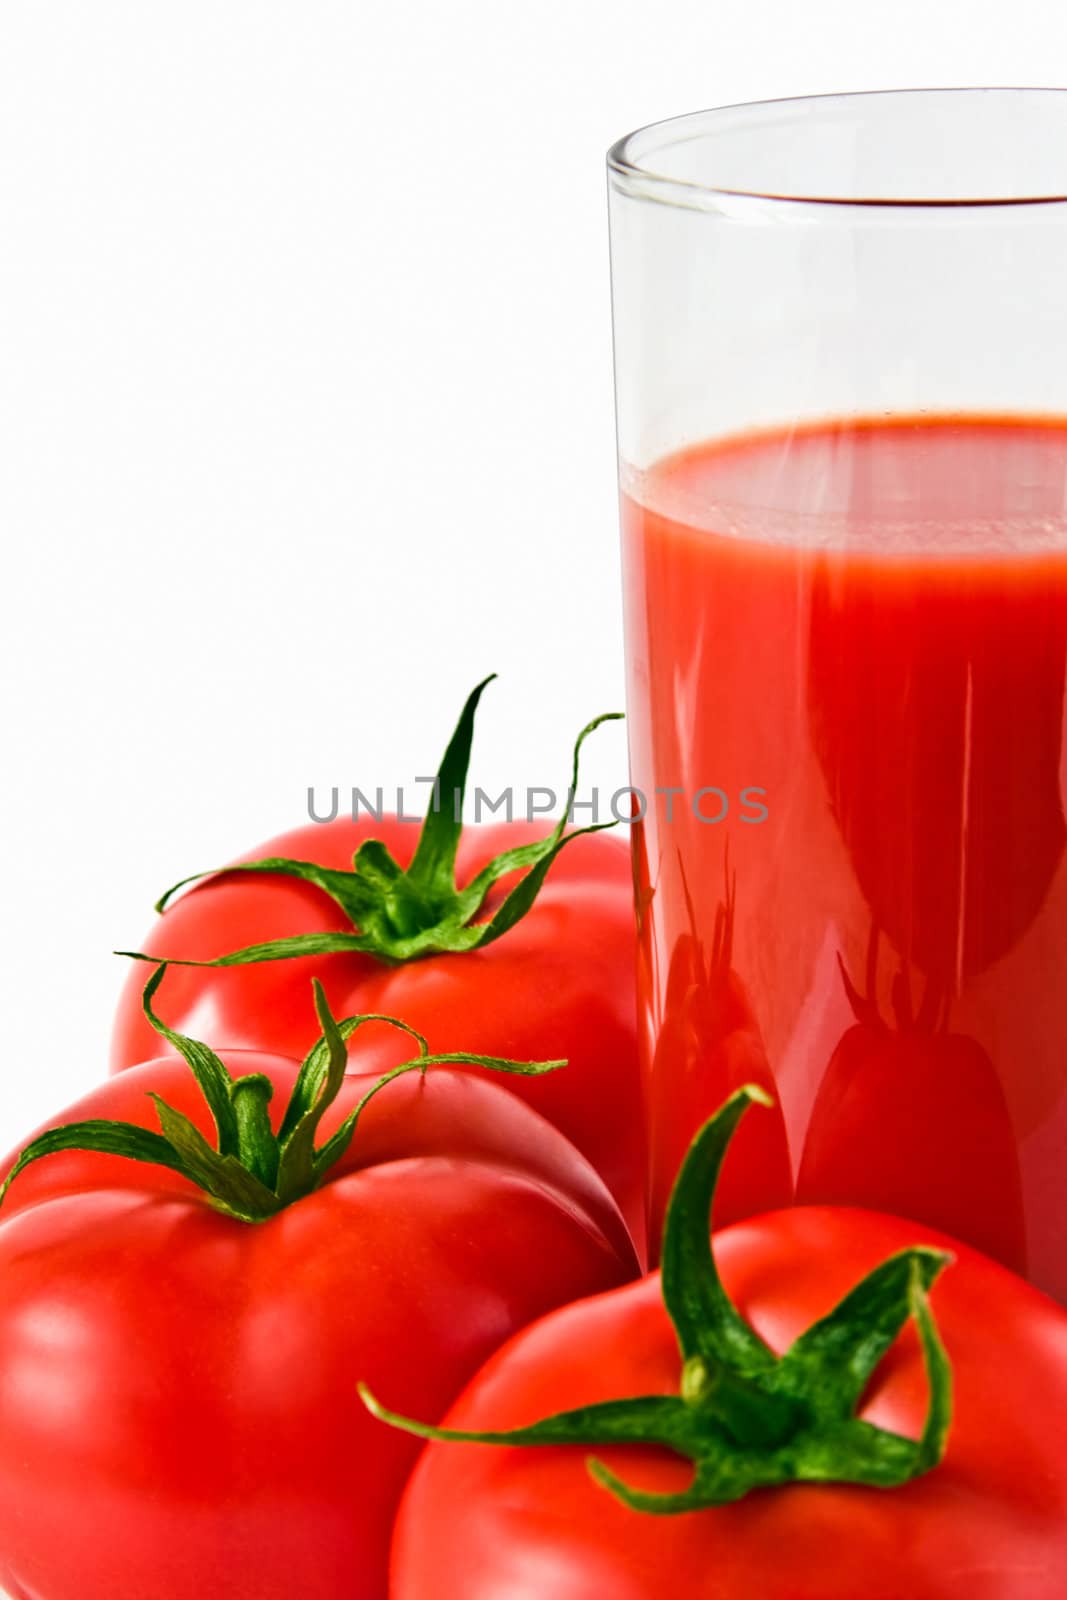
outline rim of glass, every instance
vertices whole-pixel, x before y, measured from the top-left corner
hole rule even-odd
[[[956,213],[997,208],[1020,208],[1067,204],[1067,188],[1030,194],[953,197],[865,196],[778,191],[762,187],[741,187],[672,176],[658,171],[633,154],[634,147],[654,135],[674,131],[680,143],[687,128],[705,131],[730,114],[768,112],[781,108],[818,107],[890,99],[950,97],[977,97],[992,94],[1060,100],[1067,120],[1067,86],[991,84],[987,85],[918,87],[834,92],[776,97],[721,105],[652,122],[630,131],[612,144],[607,153],[608,174],[623,180],[634,197],[702,208],[740,201],[772,202],[777,205],[813,206],[878,211],[906,208]],[[665,148],[664,140],[649,155]]]

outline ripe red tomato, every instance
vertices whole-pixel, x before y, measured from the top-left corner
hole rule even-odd
[[[561,1135],[498,1083],[441,1066],[391,1082],[365,1106],[351,1144],[314,1189],[253,1224],[222,1212],[185,1175],[118,1155],[64,1148],[18,1173],[0,1211],[0,1582],[18,1600],[187,1600],[190,1595],[220,1593],[236,1600],[383,1600],[391,1518],[419,1446],[375,1424],[357,1400],[356,1381],[365,1372],[422,1414],[439,1415],[481,1361],[507,1336],[548,1308],[624,1280],[637,1269],[621,1218],[601,1180]],[[213,1121],[188,1066],[166,1057],[114,1078],[67,1112],[58,1140],[86,1138],[84,1118],[153,1126],[152,1091],[209,1137]],[[269,1090],[274,1131],[301,1069],[277,1056],[228,1054],[255,1103],[241,1114],[249,1123]],[[368,1079],[345,1074],[342,1046],[321,1131],[330,1137],[368,1089]],[[207,1164],[226,1193],[263,1192],[216,1158]],[[260,1128],[247,1162],[269,1180],[271,1141]],[[166,1124],[189,1158],[207,1160],[183,1123]]]
[[[665,1240],[665,1273],[550,1314],[499,1351],[465,1391],[443,1426],[499,1442],[431,1442],[411,1480],[398,1517],[392,1560],[391,1600],[590,1600],[674,1600],[1061,1600],[1067,1572],[1067,1313],[1004,1268],[962,1246],[934,1290],[936,1328],[924,1292],[945,1263],[943,1236],[896,1218],[852,1210],[795,1208],[733,1225],[714,1237],[714,1264],[699,1272],[699,1206],[693,1204],[678,1252]],[[667,1264],[684,1287],[667,1316]],[[538,1445],[500,1442],[500,1429],[540,1436]],[[809,1398],[791,1414],[789,1400],[803,1390]]]
[[[427,1036],[434,1052],[459,1050],[521,1058],[565,1057],[567,1072],[515,1081],[511,1087],[565,1133],[599,1170],[618,1199],[634,1234],[644,1237],[644,1144],[636,1043],[635,959],[631,871],[626,843],[603,834],[575,836],[554,857],[544,829],[520,821],[459,829],[447,804],[433,821],[438,829],[429,871],[415,879],[420,826],[394,817],[345,819],[298,828],[239,858],[313,862],[326,874],[347,874],[339,892],[357,900],[381,869],[382,853],[367,844],[379,839],[405,875],[392,877],[356,933],[352,898],[346,911],[321,885],[282,872],[221,872],[174,901],[148,935],[142,950],[154,960],[205,961],[261,943],[325,934],[325,947],[306,955],[227,966],[171,966],[167,1005],[177,1027],[212,1039],[221,1047],[303,1055],[315,1033],[306,1002],[312,974],[320,977],[334,1013],[382,1012],[403,1017]],[[120,1000],[113,1034],[112,1069],[120,1071],[159,1049],[139,1008],[143,969],[133,967]],[[536,855],[552,864],[531,906],[501,938],[470,948],[517,887],[529,883]],[[438,783],[445,797],[465,778],[476,689],[443,761]],[[363,1068],[386,1069],[402,1056],[393,1031],[360,1034]],[[519,862],[455,920],[458,896],[498,857],[511,862],[521,850]],[[353,855],[363,847],[360,871],[352,872]]]
[[[923,1006],[913,1015],[908,987],[901,973],[894,987],[894,1017],[882,1018],[874,1001],[877,940],[872,938],[867,995],[861,995],[845,975],[845,985],[857,1020],[840,1041],[823,1075],[807,1130],[797,1182],[799,1203],[852,1204],[921,1220],[967,1242],[1022,1274],[1027,1268],[1022,1186],[1016,1139],[1009,1110],[994,1064],[976,1040],[947,1028],[947,1007],[933,1004],[937,989],[928,986]]]

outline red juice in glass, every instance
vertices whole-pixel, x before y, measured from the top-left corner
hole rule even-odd
[[[774,1092],[778,1109],[749,1115],[747,1157],[725,1176],[718,1221],[783,1200],[847,1202],[914,1216],[978,1246],[1067,1300],[1064,1181],[1067,1153],[1067,884],[1063,737],[1067,676],[1067,423],[1039,416],[947,413],[831,420],[695,443],[623,476],[623,527],[632,781],[649,799],[635,836],[643,1042],[653,1160],[651,1214],[654,1232],[687,1137],[734,1086],[753,1079]]]
[[[1067,90],[963,89],[820,96],[710,109],[637,130],[608,152],[616,412],[621,497],[632,784],[646,804],[633,829],[653,1253],[672,1181],[694,1129],[741,1083],[761,1084],[772,1104],[750,1111],[726,1160],[714,1214],[718,1223],[794,1201],[877,1207],[928,1223],[987,1251],[1067,1303],[1067,893],[1064,751],[1067,653]]]

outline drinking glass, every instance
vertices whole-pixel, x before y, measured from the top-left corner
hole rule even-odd
[[[651,1149],[650,1229],[656,1240],[668,1191],[691,1133],[734,1087],[754,1081],[774,1099],[748,1113],[716,1199],[718,1222],[786,1202],[845,1202],[894,1211],[975,1244],[1067,1301],[1067,876],[1063,762],[1067,664],[1067,90],[980,89],[844,95],[731,107],[679,118],[623,138],[608,159],[643,1068]]]

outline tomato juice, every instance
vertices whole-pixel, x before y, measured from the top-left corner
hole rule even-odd
[[[729,1201],[732,1214],[780,1202],[785,1184],[802,1200],[850,1202],[912,1215],[985,1249],[1067,1301],[1067,881],[1063,735],[1067,679],[1067,422],[1039,417],[926,415],[813,423],[694,445],[642,471],[623,469],[623,509],[632,782],[650,801],[634,835],[641,945],[642,1046],[653,1153],[651,1212],[654,1227],[689,1133],[746,1075],[773,1087],[784,1123],[767,1116],[761,1177]],[[699,815],[691,798],[712,785],[728,796],[762,790],[762,808]]]

